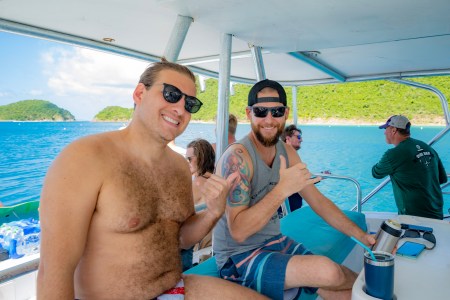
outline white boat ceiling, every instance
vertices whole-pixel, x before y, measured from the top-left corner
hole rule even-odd
[[[113,52],[151,61],[159,60],[164,55],[179,15],[193,18],[178,58],[178,62],[190,65],[196,73],[217,77],[220,65],[219,60],[223,35],[228,34],[232,35],[231,81],[253,83],[257,78],[254,62],[249,45],[258,46],[261,52],[266,77],[279,81],[286,85],[299,85],[427,75],[450,75],[450,0],[425,1],[421,0],[380,0],[376,1],[342,0],[247,0],[243,1],[225,0],[78,0],[74,1],[58,0],[0,0],[0,30],[66,42]],[[113,42],[105,42],[104,38],[111,38]]]

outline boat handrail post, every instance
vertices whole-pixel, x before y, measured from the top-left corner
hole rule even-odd
[[[448,186],[450,186],[450,181],[447,181],[447,182],[441,185],[441,189],[443,194],[450,194],[450,192],[444,192],[443,189],[444,189]],[[447,178],[450,178],[450,174],[447,174]]]
[[[229,94],[231,62],[232,34],[223,34],[221,41],[221,49],[219,70],[218,91],[218,102],[216,124],[216,164],[224,151],[228,141],[228,127],[229,105]]]
[[[390,178],[388,177],[375,188],[367,195],[362,199],[361,205],[363,205],[371,198],[380,190],[388,183],[390,182]],[[352,210],[355,210],[355,207],[353,207]]]
[[[313,176],[325,178],[330,179],[334,179],[350,181],[355,185],[356,189],[356,205],[350,210],[354,211],[361,212],[361,202],[362,194],[361,187],[358,181],[352,177],[336,175],[332,174],[316,173],[317,174],[313,174]]]

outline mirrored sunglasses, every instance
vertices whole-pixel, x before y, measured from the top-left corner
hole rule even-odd
[[[297,135],[298,140],[301,140],[302,139],[302,135],[300,134]]]
[[[427,241],[431,243],[433,245],[430,247],[426,247],[426,249],[430,250],[434,248],[436,244],[436,239],[433,233],[425,231],[426,232],[422,232],[418,230],[408,229],[407,229],[402,236],[402,238],[422,238]]]
[[[189,112],[190,113],[197,113],[203,104],[200,100],[195,97],[187,95],[182,92],[176,87],[172,85],[166,83],[162,83],[164,87],[162,92],[165,100],[170,103],[177,103],[183,96],[184,94],[185,98],[185,107],[184,105],[185,110]]]
[[[265,118],[270,110],[272,117],[277,118],[285,116],[286,106],[269,107],[253,106],[251,108],[255,117],[261,118]]]

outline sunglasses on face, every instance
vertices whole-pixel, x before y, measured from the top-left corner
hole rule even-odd
[[[269,107],[253,106],[251,108],[255,117],[261,118],[265,118],[268,114],[269,110],[270,111],[273,118],[277,118],[285,116],[286,106]]]
[[[296,137],[299,139],[297,140],[301,140],[302,139],[302,135],[300,134],[299,133]]]
[[[402,238],[422,238],[427,241],[431,243],[433,245],[430,247],[426,247],[426,249],[430,250],[434,248],[436,244],[436,239],[433,233],[425,231],[426,232],[422,232],[418,230],[408,229],[407,229],[402,236]]]
[[[203,104],[200,100],[195,97],[187,95],[182,92],[176,87],[172,85],[166,83],[162,83],[164,87],[162,93],[163,93],[163,97],[167,102],[172,103],[176,103],[181,100],[182,97],[185,96],[185,107],[184,105],[185,110],[189,112],[190,113],[197,113]]]

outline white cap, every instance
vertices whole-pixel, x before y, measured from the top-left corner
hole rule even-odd
[[[409,120],[405,116],[401,115],[393,115],[395,116],[391,116],[386,122],[386,123],[378,127],[381,129],[384,129],[390,126],[402,129],[409,131],[411,124]]]

